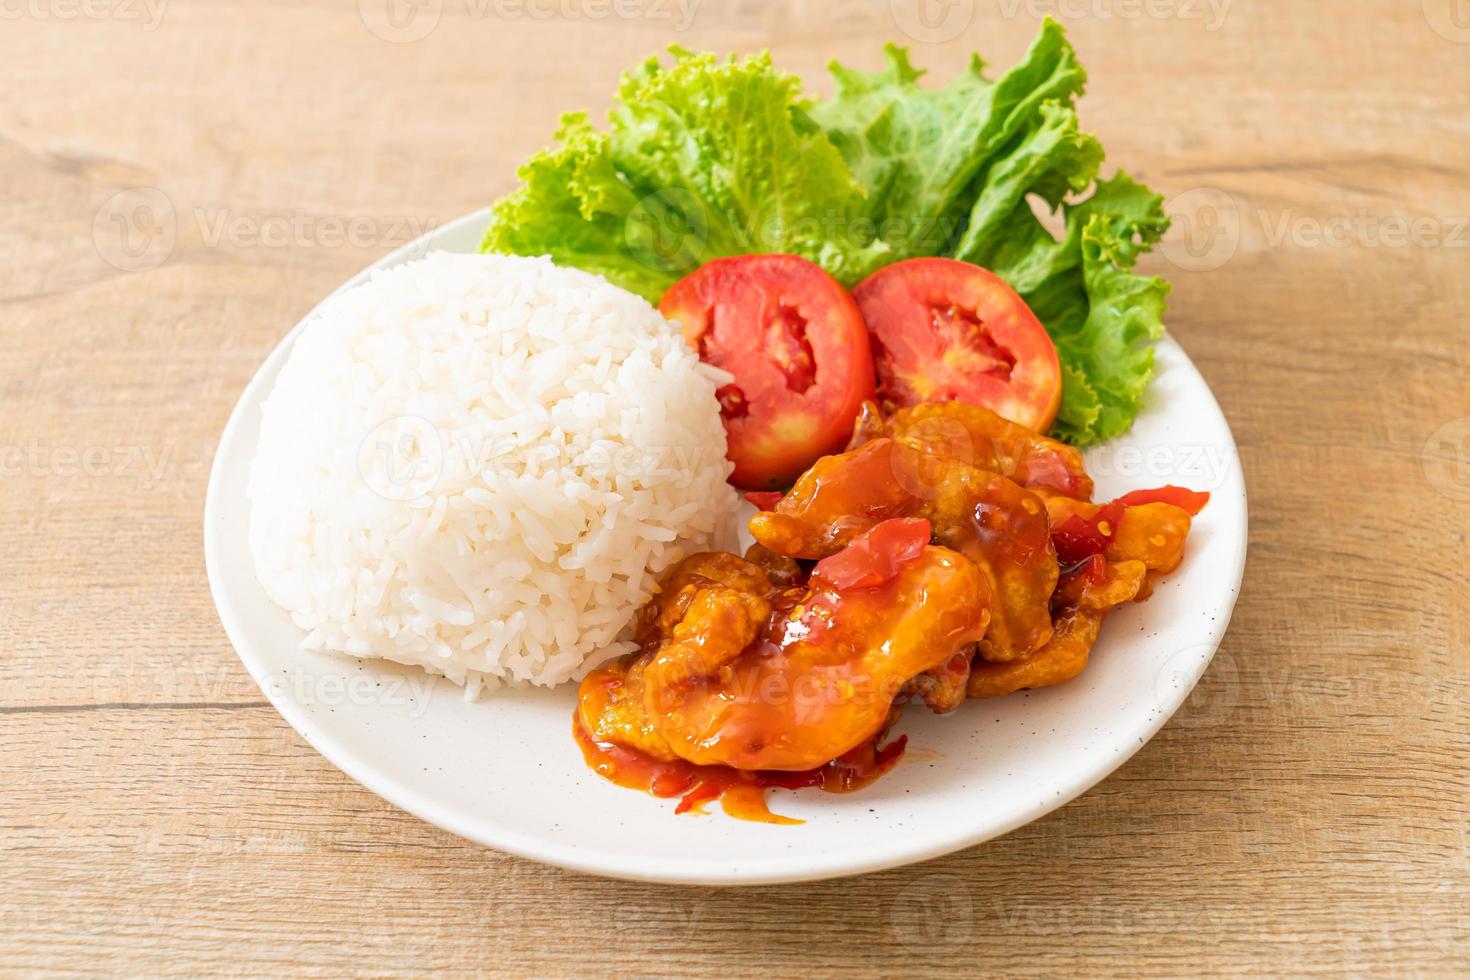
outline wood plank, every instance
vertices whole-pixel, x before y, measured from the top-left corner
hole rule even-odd
[[[1236,432],[1252,503],[1251,558],[1231,634],[1190,704],[1121,771],[1073,804],[1000,840],[912,868],[847,881],[754,890],[669,889],[581,877],[474,847],[389,806],[335,770],[286,727],[235,659],[212,611],[201,555],[200,510],[215,439],[243,385],[280,336],[336,284],[381,254],[507,190],[518,162],[547,142],[560,110],[603,107],[620,71],[667,44],[773,54],[821,91],[829,57],[870,66],[904,23],[886,0],[694,2],[692,20],[601,17],[570,1],[555,18],[474,16],[487,5],[444,0],[440,25],[421,40],[392,44],[373,35],[368,1],[166,3],[150,29],[144,4],[104,4],[72,17],[61,0],[3,6],[0,105],[0,636],[0,972],[301,973],[470,971],[520,975],[883,974],[972,970],[1009,974],[1462,974],[1470,960],[1470,547],[1470,445],[1434,437],[1469,430],[1469,45],[1442,3],[1267,2],[1163,3],[1157,18],[1119,0],[961,4],[970,26],[945,44],[913,42],[915,59],[947,77],[979,46],[999,66],[1025,49],[1042,10],[1063,11],[1091,78],[1082,116],[1118,165],[1164,190],[1181,220],[1150,268],[1174,280],[1170,327],[1210,381]],[[135,256],[106,217],[118,194],[142,195],[164,235]],[[1203,249],[1210,227],[1224,227],[1222,252]]]

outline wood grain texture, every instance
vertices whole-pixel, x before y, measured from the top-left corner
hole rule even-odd
[[[1252,507],[1251,554],[1236,618],[1215,663],[1183,711],[1122,770],[1073,804],[1000,840],[917,867],[822,885],[717,891],[628,885],[551,870],[467,844],[389,806],[333,769],[286,726],[237,662],[212,611],[201,556],[201,506],[215,438],[250,374],[287,329],[337,283],[391,248],[504,192],[518,162],[547,141],[559,110],[603,105],[621,69],[668,43],[742,51],[765,47],[818,88],[828,57],[875,66],[881,41],[903,38],[904,1],[633,3],[643,17],[600,16],[580,3],[493,4],[443,0],[438,26],[419,40],[383,41],[383,0],[97,0],[0,2],[0,779],[0,972],[252,973],[477,972],[519,975],[878,975],[982,970],[1010,974],[1369,973],[1463,975],[1470,966],[1470,352],[1470,14],[1452,1],[959,2],[966,27],[945,43],[914,43],[915,57],[946,77],[977,47],[1002,66],[1026,47],[1042,11],[1062,12],[1092,78],[1082,114],[1118,164],[1165,191],[1179,217],[1167,248],[1147,261],[1175,282],[1169,326],[1212,384],[1238,436]]]

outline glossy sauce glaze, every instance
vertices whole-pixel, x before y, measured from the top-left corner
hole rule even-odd
[[[725,814],[743,820],[780,824],[799,824],[803,821],[773,813],[766,804],[767,788],[799,789],[814,788],[833,793],[849,792],[862,788],[889,771],[903,755],[908,737],[902,735],[879,748],[877,738],[871,739],[837,759],[815,769],[794,772],[772,771],[745,771],[719,765],[697,765],[681,759],[666,761],[615,743],[596,740],[577,717],[573,725],[573,734],[588,766],[604,778],[626,788],[642,791],[660,798],[681,797],[675,813],[702,812],[703,804],[718,800]]]
[[[804,585],[778,586],[761,567],[733,556],[692,556],[671,575],[641,624],[642,651],[589,673],[580,687],[575,735],[589,765],[607,779],[663,797],[682,796],[681,812],[717,798],[727,813],[744,819],[783,822],[764,806],[764,789],[814,787],[841,793],[865,785],[893,766],[904,748],[902,739],[881,748],[878,742],[897,714],[893,701],[905,684],[922,673],[941,671],[982,636],[989,617],[988,591],[977,569],[959,555],[930,546],[931,527],[926,519],[898,519],[881,523],[817,565]]]
[[[1013,660],[1039,648],[1052,634],[1048,600],[1059,574],[1044,500],[1000,474],[979,469],[960,459],[929,453],[889,437],[869,440],[853,451],[819,459],[772,510],[755,514],[748,527],[758,543],[778,554],[800,559],[824,559],[882,520],[922,518],[931,522],[933,542],[969,558],[987,578],[994,599],[991,624],[981,647],[988,659]]]
[[[1209,495],[1176,487],[1135,491],[1107,504],[1090,502],[1092,487],[1076,451],[964,406],[944,405],[906,410],[886,421],[873,409],[860,421],[852,450],[817,460],[786,494],[750,494],[760,511],[748,524],[756,543],[745,558],[715,552],[691,555],[666,575],[634,625],[638,652],[595,670],[583,680],[573,732],[589,766],[609,781],[679,802],[676,812],[698,812],[712,800],[736,818],[773,823],[798,822],[770,811],[765,792],[772,787],[843,792],[863,787],[893,767],[904,750],[904,738],[879,747],[904,703],[917,698],[939,713],[955,710],[967,698],[988,698],[1065,682],[1083,671],[1108,610],[1147,597],[1156,577],[1178,567],[1192,519]]]
[[[846,754],[884,728],[895,697],[911,678],[939,667],[982,636],[989,619],[989,593],[984,579],[970,561],[948,550],[929,546],[930,526],[925,520],[886,521],[815,567],[805,587],[738,589],[723,583],[695,584],[678,620],[665,628],[663,640],[643,654],[641,677],[635,663],[625,667],[629,689],[622,697],[641,701],[649,725],[673,756],[701,765],[726,765],[741,770],[805,771]],[[606,737],[609,732],[583,705],[589,730]],[[648,744],[613,733],[614,741],[642,749]]]

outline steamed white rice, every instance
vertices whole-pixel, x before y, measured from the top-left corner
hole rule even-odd
[[[548,259],[439,253],[385,272],[329,301],[305,328],[264,405],[259,444],[250,475],[250,545],[260,583],[306,633],[303,647],[416,665],[466,686],[469,695],[506,681],[553,685],[581,675],[584,666],[630,649],[624,629],[665,569],[692,551],[729,546],[738,498],[726,482],[730,469],[715,390],[724,377],[702,363],[649,303],[590,274],[556,267]]]

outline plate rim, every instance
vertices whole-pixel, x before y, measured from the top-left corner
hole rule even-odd
[[[1240,537],[1243,543],[1230,576],[1230,596],[1200,646],[1210,647],[1185,682],[1177,685],[1144,725],[1129,731],[1129,744],[1102,765],[1060,783],[1060,791],[1042,805],[998,823],[945,835],[928,835],[904,841],[866,860],[852,860],[846,851],[808,853],[792,861],[789,870],[746,873],[700,859],[654,862],[639,870],[601,860],[571,844],[525,834],[479,819],[472,819],[379,772],[356,752],[314,723],[303,707],[262,685],[260,664],[253,663],[245,627],[222,583],[223,532],[215,531],[225,491],[222,458],[237,439],[247,411],[259,404],[258,392],[321,306],[342,291],[366,280],[373,272],[428,253],[438,239],[474,224],[485,225],[491,210],[484,207],[438,227],[364,267],[317,303],[269,352],[240,394],[215,447],[203,508],[204,556],[211,597],[232,649],[271,705],[308,744],[350,778],[391,804],[446,831],[483,846],[572,871],[623,880],[681,885],[726,887],[783,884],[859,875],[926,861],[980,844],[1024,826],[1075,800],[1113,774],[1156,735],[1194,690],[1227,633],[1238,599],[1248,554],[1249,504],[1237,442],[1214,393],[1185,351],[1166,333],[1159,343],[1175,346],[1181,362],[1202,388],[1229,439],[1235,462],[1230,483],[1218,490],[1238,490],[1241,503]]]

